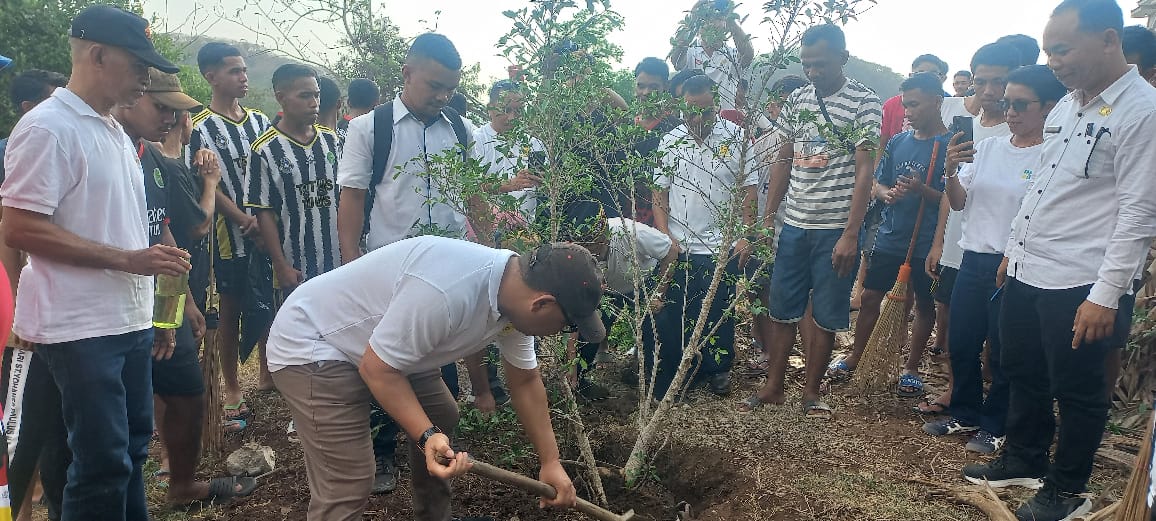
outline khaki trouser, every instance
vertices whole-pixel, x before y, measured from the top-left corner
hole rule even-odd
[[[310,492],[309,521],[360,521],[370,495],[375,469],[369,426],[369,403],[371,395],[354,364],[330,361],[283,368],[273,373],[274,382],[288,404],[303,449]],[[415,518],[419,521],[450,521],[450,487],[448,482],[429,475],[424,464],[424,454],[416,449],[416,442],[410,440],[410,450]],[[432,422],[447,433],[452,433],[458,421],[457,405],[441,378],[440,371],[434,370],[409,376],[409,381],[420,403]]]

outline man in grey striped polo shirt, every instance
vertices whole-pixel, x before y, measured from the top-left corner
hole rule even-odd
[[[844,77],[843,69],[849,58],[843,31],[832,24],[807,29],[802,40],[801,63],[811,84],[794,91],[787,103],[792,139],[785,141],[772,168],[765,223],[770,228],[782,203],[785,223],[778,232],[778,247],[770,285],[769,312],[772,323],[770,348],[771,362],[765,387],[752,400],[757,403],[781,403],[785,401],[783,384],[788,354],[810,301],[814,320],[806,322],[806,385],[802,395],[803,413],[809,417],[829,418],[832,410],[819,400],[819,386],[834,344],[834,332],[849,330],[850,294],[858,261],[858,235],[870,195],[873,160],[873,145],[881,126],[882,106],[876,94],[858,81]],[[807,113],[815,117],[799,117]]]

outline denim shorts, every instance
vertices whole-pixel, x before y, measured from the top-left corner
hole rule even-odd
[[[769,298],[769,316],[777,322],[797,322],[804,316],[809,300],[812,305],[812,314],[818,327],[829,332],[846,331],[850,329],[850,297],[858,265],[858,254],[855,265],[847,276],[839,278],[832,265],[833,249],[843,233],[842,229],[826,230],[805,230],[785,223],[778,235],[779,243],[772,271]]]

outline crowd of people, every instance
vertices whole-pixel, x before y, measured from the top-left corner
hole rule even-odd
[[[840,27],[820,24],[803,32],[798,56],[805,77],[760,75],[751,42],[728,1],[698,1],[676,31],[668,58],[647,57],[635,67],[635,101],[628,103],[612,91],[572,119],[578,124],[634,136],[623,151],[559,150],[527,133],[519,118],[535,99],[517,66],[483,98],[489,121],[478,127],[457,100],[463,61],[449,37],[429,32],[414,39],[404,60],[400,93],[389,100],[371,79],[354,79],[346,89],[304,64],[282,64],[270,79],[280,111],[274,119],[243,104],[250,82],[244,53],[226,42],[209,42],[196,60],[212,99],[197,101],[183,92],[175,65],[155,51],[146,19],[111,6],[87,7],[71,22],[71,76],[30,69],[13,78],[11,100],[21,119],[4,142],[0,255],[17,298],[11,350],[5,350],[5,428],[14,514],[26,519],[37,468],[51,520],[149,520],[142,471],[153,436],[160,440],[167,507],[184,508],[249,495],[259,484],[251,477],[196,478],[207,399],[199,358],[202,338],[215,329],[223,382],[223,431],[244,432],[254,417],[242,390],[238,364],[256,349],[261,366],[256,389],[278,391],[292,414],[289,430],[303,447],[311,520],[360,520],[371,495],[396,489],[398,434],[408,437],[416,519],[452,520],[450,479],[470,470],[469,455],[452,449],[459,397],[457,366],[464,359],[475,407],[486,413],[511,402],[540,460],[540,479],[559,492],[542,506],[572,507],[577,493],[561,463],[536,350],[535,337],[569,334],[575,391],[593,401],[608,395],[592,375],[613,326],[631,306],[644,309],[642,374],[623,371],[628,383],[647,377],[656,399],[683,399],[695,384],[718,396],[730,396],[738,351],[734,305],[746,289],[756,358],[747,369],[766,382],[736,406],[741,412],[786,404],[788,360],[799,337],[806,365],[799,410],[807,419],[830,420],[836,413],[822,395],[859,369],[892,286],[910,276],[908,355],[894,392],[917,399],[929,436],[969,435],[964,449],[995,457],[961,469],[968,482],[1039,489],[1015,514],[1020,520],[1063,521],[1090,511],[1087,489],[1156,223],[1156,51],[1156,33],[1124,25],[1122,10],[1112,0],[1064,0],[1047,21],[1042,40],[1012,34],[977,49],[968,69],[954,73],[934,54],[918,55],[898,94],[887,100],[844,72],[851,53]],[[446,154],[481,164],[497,181],[483,191],[515,200],[514,211],[503,211],[484,196],[460,197],[428,171]],[[177,327],[155,322],[154,276],[188,281]],[[505,232],[561,221],[560,242],[540,241],[520,253],[501,247]],[[949,355],[950,390],[927,397],[920,369],[925,350]],[[553,202],[545,196],[552,163],[580,164],[581,187]],[[690,382],[676,378],[700,316],[711,338],[694,357]],[[568,40],[544,64],[544,78],[568,73],[556,64],[582,55]],[[833,360],[837,332],[854,331],[849,353]]]

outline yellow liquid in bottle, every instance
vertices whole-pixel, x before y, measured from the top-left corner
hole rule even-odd
[[[187,274],[180,277],[174,277],[163,275],[158,275],[156,281],[156,290],[154,298],[154,327],[168,329],[175,329],[182,326],[188,281]]]

